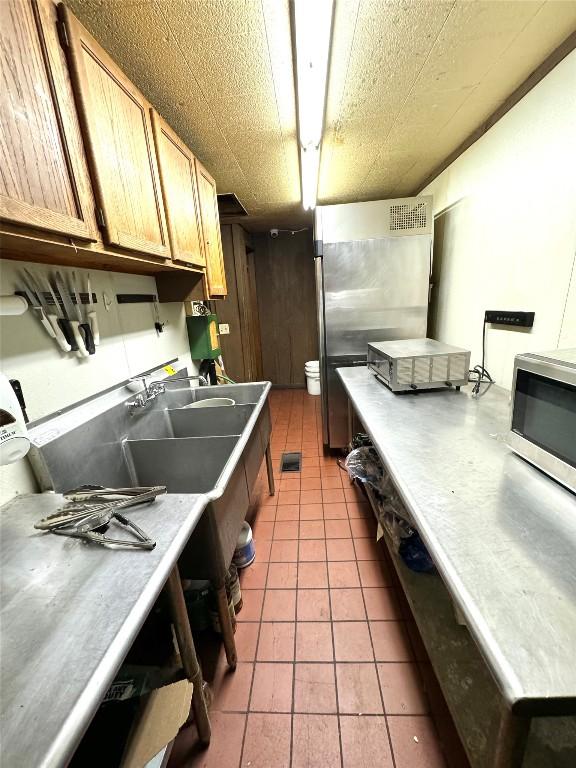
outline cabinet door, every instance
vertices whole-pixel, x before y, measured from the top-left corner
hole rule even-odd
[[[226,280],[223,259],[215,183],[201,163],[196,158],[196,171],[206,262],[206,272],[209,297],[213,298],[224,297],[227,293]]]
[[[198,198],[194,156],[156,111],[152,111],[152,119],[159,170],[165,206],[165,213],[173,260],[203,267],[206,262],[205,258]]]
[[[51,0],[1,0],[0,17],[0,217],[6,221],[81,239],[95,240],[97,232],[94,216],[93,201],[65,59],[58,38],[56,7]]]
[[[166,258],[170,256],[150,115],[150,106],[143,96],[96,41],[64,6],[60,6],[66,24],[73,85],[100,212],[100,224],[103,229],[103,237],[109,243],[129,250]]]

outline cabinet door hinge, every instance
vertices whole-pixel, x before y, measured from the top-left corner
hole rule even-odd
[[[97,224],[100,229],[105,229],[106,225],[103,208],[97,207],[95,210]]]
[[[57,21],[57,31],[59,39],[60,44],[63,49],[67,49],[70,47],[69,40],[65,23],[62,21]]]

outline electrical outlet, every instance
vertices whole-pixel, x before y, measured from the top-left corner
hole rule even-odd
[[[529,328],[533,327],[535,314],[534,312],[514,311],[491,311],[487,310],[485,313],[485,323]]]
[[[227,335],[230,333],[230,329],[229,324],[221,323],[219,325],[219,334],[222,335]]]

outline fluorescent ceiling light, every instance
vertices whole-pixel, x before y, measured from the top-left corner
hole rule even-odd
[[[302,198],[305,209],[315,207],[319,165],[320,146],[322,138],[328,69],[333,8],[333,0],[294,0],[294,33],[296,53],[296,74],[298,98],[299,138],[301,149]],[[312,181],[311,175],[314,170],[315,176]]]
[[[320,151],[320,147],[309,146],[307,149],[301,148],[301,165],[302,187],[302,203],[305,210],[309,210],[315,208],[316,204],[318,181]]]

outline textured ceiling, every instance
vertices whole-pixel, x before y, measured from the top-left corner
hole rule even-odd
[[[560,1],[496,1],[418,2],[370,0],[337,0],[326,121],[321,167],[319,198],[325,202],[407,195],[418,190],[431,172],[475,130],[576,28],[576,3]]]
[[[336,5],[319,190],[319,202],[341,202],[403,195],[415,192],[430,173],[475,130],[576,27],[576,0],[335,0]],[[253,229],[304,226],[311,220],[301,210],[289,0],[65,0],[69,6],[213,174],[220,192],[235,192],[251,216],[243,224]]]

